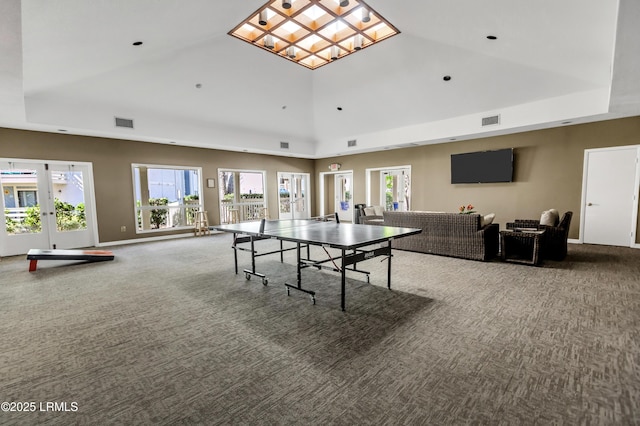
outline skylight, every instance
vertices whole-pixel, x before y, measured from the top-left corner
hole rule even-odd
[[[315,69],[379,42],[399,33],[397,29],[361,0],[270,0],[228,33],[233,36],[247,42],[311,69]]]

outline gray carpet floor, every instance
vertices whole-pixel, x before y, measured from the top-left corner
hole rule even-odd
[[[115,261],[89,264],[40,260],[37,271],[30,273],[24,255],[0,260],[0,400],[38,403],[36,412],[0,412],[0,424],[373,424],[377,425],[522,424],[586,424],[619,425],[640,424],[640,250],[572,244],[564,262],[547,261],[539,268],[493,261],[479,262],[394,250],[392,291],[386,290],[386,263],[375,259],[359,265],[372,272],[370,285],[359,275],[348,274],[346,312],[341,312],[339,277],[334,272],[303,270],[304,286],[317,291],[317,304],[298,291],[287,297],[283,282],[295,279],[294,252],[288,252],[282,264],[276,255],[258,258],[258,270],[267,274],[269,285],[234,274],[230,234],[113,247]],[[67,411],[41,410],[40,402],[67,402]],[[248,253],[239,253],[241,268],[251,265]],[[258,249],[265,251],[276,242],[264,241]]]

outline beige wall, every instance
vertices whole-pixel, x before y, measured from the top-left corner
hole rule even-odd
[[[278,213],[278,188],[277,171],[309,173],[311,177],[311,188],[315,183],[313,160],[243,153],[121,140],[6,129],[0,128],[0,157],[47,160],[78,161],[93,163],[98,228],[100,243],[165,235],[173,232],[135,234],[135,218],[133,204],[132,163],[202,167],[204,178],[216,178],[216,188],[203,188],[203,196],[210,223],[220,224],[217,170],[221,168],[266,170],[268,206],[271,217],[276,218]],[[121,226],[126,226],[127,232],[120,232]],[[316,208],[312,201],[312,211]]]
[[[579,238],[579,232],[584,149],[640,144],[640,117],[572,126],[457,142],[322,159],[316,161],[316,170],[326,169],[330,163],[339,162],[343,169],[354,170],[354,203],[364,203],[366,199],[365,184],[365,168],[412,165],[412,210],[427,210],[456,212],[460,205],[472,203],[481,214],[496,212],[496,220],[503,228],[505,223],[517,218],[539,218],[541,211],[556,207],[561,213],[569,210],[574,212],[570,232],[570,238]],[[514,182],[490,184],[463,184],[451,185],[450,180],[450,154],[506,148],[515,148]]]
[[[365,203],[365,168],[412,165],[412,210],[456,211],[459,205],[472,203],[480,213],[496,212],[496,221],[502,225],[516,218],[538,218],[543,210],[555,208],[561,212],[574,211],[570,237],[578,239],[584,149],[640,144],[640,117],[623,119],[451,143],[432,145],[316,160],[310,160],[120,140],[17,130],[0,128],[0,157],[89,162],[93,163],[100,242],[105,242],[141,238],[149,234],[135,234],[131,172],[131,163],[160,164],[203,167],[203,178],[217,178],[217,168],[227,168],[267,170],[268,204],[271,217],[277,217],[277,171],[311,173],[312,215],[318,215],[319,195],[318,173],[326,171],[330,162],[342,163],[342,170],[354,170],[353,203]],[[450,185],[450,154],[514,147],[515,157],[515,181],[511,183]],[[204,188],[205,207],[212,223],[219,223],[218,189]],[[326,195],[332,195],[333,179],[325,185]],[[127,233],[119,232],[122,225],[127,226]]]

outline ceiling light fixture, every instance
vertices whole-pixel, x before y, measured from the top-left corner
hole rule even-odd
[[[268,20],[267,10],[266,9],[262,11],[261,11],[259,15],[259,24],[266,27]]]
[[[273,38],[273,36],[269,34],[270,35],[265,36],[264,42],[264,46],[269,49],[273,49],[275,46]]]
[[[270,0],[228,33],[230,35],[311,69],[315,69],[393,36],[401,32],[361,0],[288,0],[278,1]]]
[[[357,35],[354,37],[353,46],[354,50],[361,50],[362,48],[363,41],[363,37],[359,35]]]
[[[371,21],[371,13],[368,9],[364,8],[362,8],[362,22],[364,22],[366,23]]]

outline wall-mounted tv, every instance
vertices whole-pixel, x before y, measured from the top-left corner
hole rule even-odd
[[[513,148],[498,150],[486,151],[458,154],[451,154],[451,184],[474,183],[512,182],[513,176]]]

